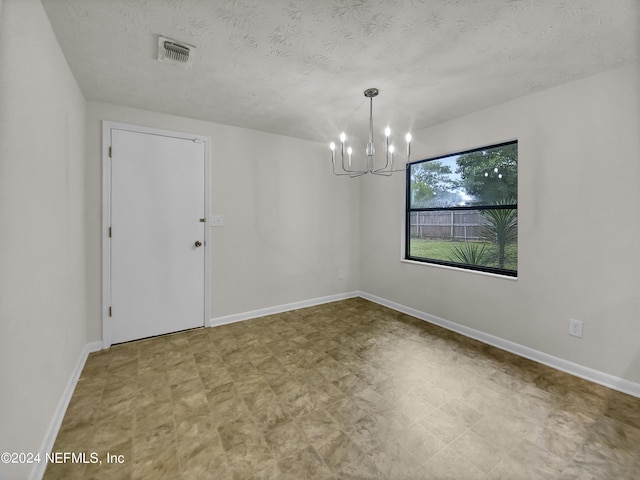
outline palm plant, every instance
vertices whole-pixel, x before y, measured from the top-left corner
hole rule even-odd
[[[486,248],[486,244],[480,243],[465,242],[465,243],[455,245],[451,250],[451,256],[450,260],[469,265],[486,265],[489,259],[488,251]]]
[[[495,261],[499,268],[504,268],[507,259],[506,246],[517,242],[517,210],[513,208],[505,208],[503,209],[495,209],[485,210],[482,212],[485,222],[481,230],[480,235],[483,240],[492,243],[496,246]],[[509,205],[514,204],[510,201],[501,201],[496,205]]]

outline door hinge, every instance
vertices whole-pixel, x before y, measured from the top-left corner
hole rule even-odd
[[[109,150],[109,156],[111,159],[112,155],[112,148],[110,145]]]
[[[111,238],[112,236],[112,227],[109,227],[108,232],[108,237]]]
[[[206,222],[206,218],[200,218],[199,220],[201,223],[205,223]]]
[[[112,317],[112,307],[109,307],[109,317]]]

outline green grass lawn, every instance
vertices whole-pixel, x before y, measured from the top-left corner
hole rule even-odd
[[[464,245],[466,242],[451,241],[445,240],[411,239],[410,244],[410,255],[413,257],[419,257],[437,260],[459,262],[453,255],[452,251],[455,247]],[[505,264],[505,269],[517,271],[517,245],[507,245],[506,250],[508,260]],[[488,251],[495,254],[496,249],[495,245],[491,244],[485,244]],[[498,267],[497,263],[487,263],[483,266]]]

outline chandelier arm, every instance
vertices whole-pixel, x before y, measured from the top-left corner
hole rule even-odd
[[[348,176],[353,177],[363,175],[369,172],[366,171],[346,170],[344,168],[342,172],[336,170],[335,163],[333,166],[333,174],[337,176]]]
[[[333,174],[337,176],[351,176],[349,177],[359,176],[367,173],[367,171],[353,170],[346,168],[345,163],[344,152],[344,148],[341,148],[341,163],[342,171],[336,171],[336,167],[335,158],[332,152],[332,164]]]
[[[393,158],[392,153],[389,152],[388,139],[387,140],[387,148],[386,163],[384,167],[371,171],[371,173],[378,174],[382,174],[389,173],[389,175],[394,172],[399,172],[408,170],[410,159],[410,155],[409,144],[407,147],[407,158],[403,168],[395,169],[392,167],[393,163]],[[390,159],[390,154],[391,156],[391,162]],[[387,170],[388,166],[390,168]]]
[[[387,147],[386,161],[385,165],[383,167],[376,169],[370,169],[370,173],[374,173],[384,171],[389,167],[389,154],[388,149]]]
[[[333,164],[333,174],[337,176],[351,176],[349,177],[359,176],[367,173],[367,171],[352,171],[343,169],[343,171],[341,172],[336,170],[335,164]]]
[[[390,173],[389,174],[396,172],[400,172],[405,171],[409,168],[409,164],[405,163],[404,167],[399,169],[393,169],[385,170],[379,169],[375,171],[374,171],[370,173],[378,174]]]
[[[368,171],[362,171],[350,170],[345,168],[344,157],[344,144],[342,144],[341,151],[342,172],[336,171],[336,167],[335,156],[333,149],[332,152],[332,170],[334,175],[339,176],[347,176],[351,177],[358,176],[365,174]]]
[[[352,176],[352,174],[348,173],[336,172],[335,165],[334,163],[333,168],[333,174],[337,176]]]
[[[348,168],[345,167],[344,159],[343,157],[342,164],[342,169],[343,171],[348,173],[349,174],[362,174],[367,173],[367,170],[352,170]]]
[[[336,172],[336,168],[335,155],[334,146],[332,143],[331,148],[331,152],[332,170],[333,174],[337,176],[344,176],[349,175],[348,173],[344,173]],[[342,157],[343,155],[344,145],[343,147],[342,145]]]

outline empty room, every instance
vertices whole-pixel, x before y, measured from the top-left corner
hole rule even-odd
[[[0,480],[97,479],[241,480],[372,479],[405,480],[640,479],[640,168],[640,5],[637,0],[314,0],[0,0]]]

